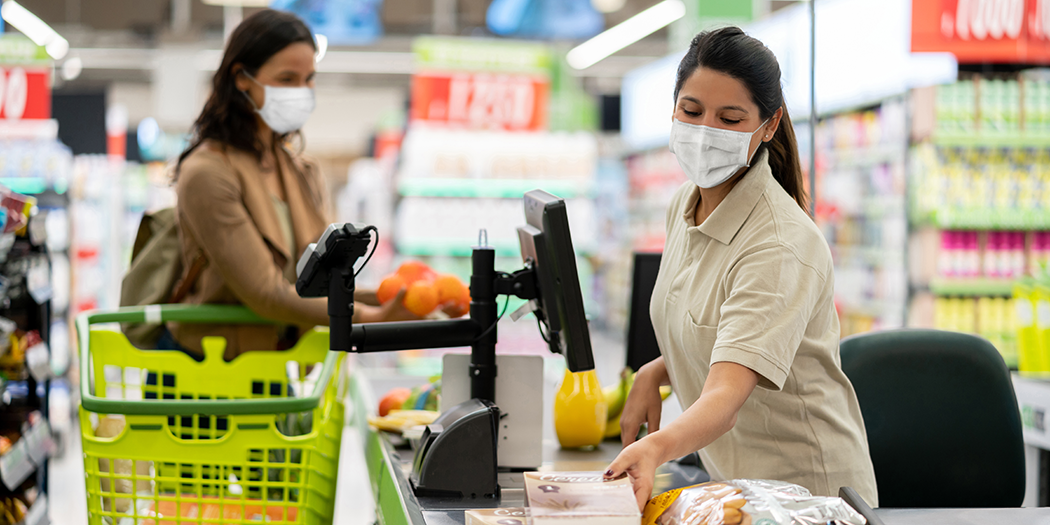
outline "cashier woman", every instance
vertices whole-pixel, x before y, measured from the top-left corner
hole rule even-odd
[[[784,104],[779,64],[770,49],[733,26],[696,35],[680,64],[675,87],[670,147],[689,180],[676,191],[666,216],[667,237],[650,311],[662,356],[640,369],[620,420],[625,447],[608,468],[607,477],[630,475],[640,507],[649,498],[657,466],[697,450],[712,479],[758,478],[788,481],[805,487],[816,495],[837,495],[840,486],[852,486],[872,507],[877,506],[877,489],[864,426],[855,391],[839,365],[840,329],[833,300],[834,276],[829,246],[808,213],[795,135]],[[662,428],[660,385],[671,384],[685,413]],[[648,427],[647,437],[634,441],[643,423]]]
[[[179,159],[176,174],[177,207],[176,214],[184,268],[203,267],[198,276],[183,276],[195,280],[183,302],[193,304],[243,304],[265,318],[285,322],[285,326],[225,326],[170,323],[161,343],[200,355],[202,335],[223,336],[227,342],[227,360],[246,350],[278,349],[292,344],[301,330],[328,323],[327,299],[300,299],[294,288],[296,261],[309,243],[316,241],[330,222],[326,216],[326,188],[316,165],[301,156],[303,141],[300,130],[314,109],[315,43],[306,25],[294,15],[265,9],[245,19],[230,36],[222,61],[213,78],[212,92],[194,126],[192,143]],[[381,307],[363,293],[354,308],[354,323],[416,318],[397,299]]]

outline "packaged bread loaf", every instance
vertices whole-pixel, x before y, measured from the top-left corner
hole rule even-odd
[[[866,519],[840,498],[812,496],[804,487],[788,483],[775,481],[738,479],[724,482],[711,482],[666,492],[652,498],[647,504],[643,513],[642,525],[808,525],[813,523],[844,525],[866,525]]]

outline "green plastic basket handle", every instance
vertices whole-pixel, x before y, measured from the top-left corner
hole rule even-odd
[[[127,400],[109,399],[95,395],[92,391],[90,335],[91,325],[105,323],[182,322],[228,324],[274,324],[272,320],[264,319],[244,306],[206,305],[154,305],[122,308],[114,310],[89,312],[76,317],[77,342],[80,350],[81,404],[88,411],[105,414],[148,415],[225,415],[289,413],[310,411],[317,407],[325,389],[334,375],[339,355],[330,351],[325,359],[321,377],[311,395],[304,397],[222,400]]]

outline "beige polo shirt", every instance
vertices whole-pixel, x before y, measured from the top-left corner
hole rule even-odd
[[[802,485],[817,495],[837,495],[840,486],[852,486],[872,507],[877,506],[877,491],[863,421],[854,389],[841,369],[839,353],[840,329],[833,301],[833,264],[828,245],[815,223],[773,179],[764,150],[731,192],[699,227],[693,217],[700,196],[698,186],[688,181],[676,193],[667,214],[667,239],[651,304],[651,316],[673,387],[684,411],[699,398],[712,363],[729,361],[748,367],[761,376],[758,386],[744,404],[733,429],[699,452],[713,479],[755,478],[781,480]]]

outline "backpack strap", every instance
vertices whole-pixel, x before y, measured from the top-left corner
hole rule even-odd
[[[207,261],[203,253],[199,253],[190,267],[185,277],[178,283],[169,299],[169,303],[175,304],[180,303],[188,294],[190,290],[199,278],[204,269],[207,265]]]

